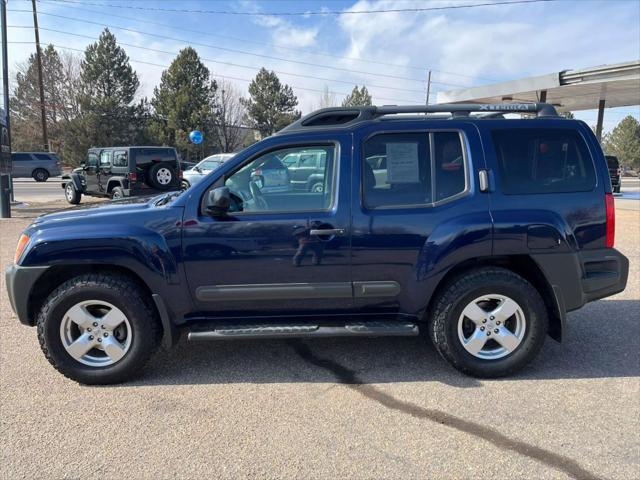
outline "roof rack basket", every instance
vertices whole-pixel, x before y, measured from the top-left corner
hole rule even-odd
[[[472,112],[489,113],[523,113],[534,114],[538,117],[558,117],[558,113],[553,105],[545,103],[511,103],[489,104],[459,103],[461,104],[446,104],[403,106],[389,105],[381,106],[335,107],[320,109],[305,116],[283,129],[278,133],[289,133],[293,131],[304,130],[314,128],[339,127],[348,127],[358,123],[378,118],[384,115],[430,113],[450,113],[454,118],[469,116]]]

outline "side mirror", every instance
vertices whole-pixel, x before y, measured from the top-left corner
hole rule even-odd
[[[81,163],[80,161],[80,166],[82,169],[86,169],[87,165],[86,167],[86,163],[87,162],[83,161]]]
[[[211,190],[208,195],[205,205],[205,209],[206,213],[212,216],[224,216],[229,210],[231,202],[231,197],[229,187],[219,187]]]

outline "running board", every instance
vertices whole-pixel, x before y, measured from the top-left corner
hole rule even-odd
[[[208,330],[193,330],[188,333],[188,341],[204,341],[242,339],[259,339],[326,337],[365,337],[388,336],[417,336],[419,332],[418,326],[413,323],[387,322],[368,322],[364,323],[354,323],[341,326],[333,326],[277,324],[253,325],[227,325]]]

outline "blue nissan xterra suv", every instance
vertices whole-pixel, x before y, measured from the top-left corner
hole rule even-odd
[[[559,341],[565,330],[566,314],[589,302],[623,291],[627,282],[628,260],[614,248],[614,204],[606,159],[594,135],[584,122],[560,118],[550,104],[460,104],[407,107],[390,106],[322,109],[311,114],[240,153],[185,192],[111,202],[46,215],[35,220],[19,239],[14,264],[7,270],[6,281],[11,304],[22,324],[36,326],[42,350],[53,366],[68,377],[85,384],[105,384],[126,381],[139,371],[161,343],[169,348],[184,333],[190,341],[266,338],[350,336],[412,336],[426,330],[441,355],[460,371],[483,378],[508,375],[523,367],[538,353],[547,335]],[[267,165],[309,150],[322,153],[321,189],[270,189],[262,173]],[[506,119],[503,114],[516,112],[525,118]]]

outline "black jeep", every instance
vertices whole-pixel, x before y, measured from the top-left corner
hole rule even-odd
[[[87,159],[81,166],[70,173],[62,176],[62,185],[67,201],[72,204],[79,204],[82,194],[116,199],[128,196],[145,195],[172,190],[178,190],[180,186],[181,171],[178,156],[174,148],[162,147],[138,146],[134,147],[118,147],[96,148],[89,149]]]

